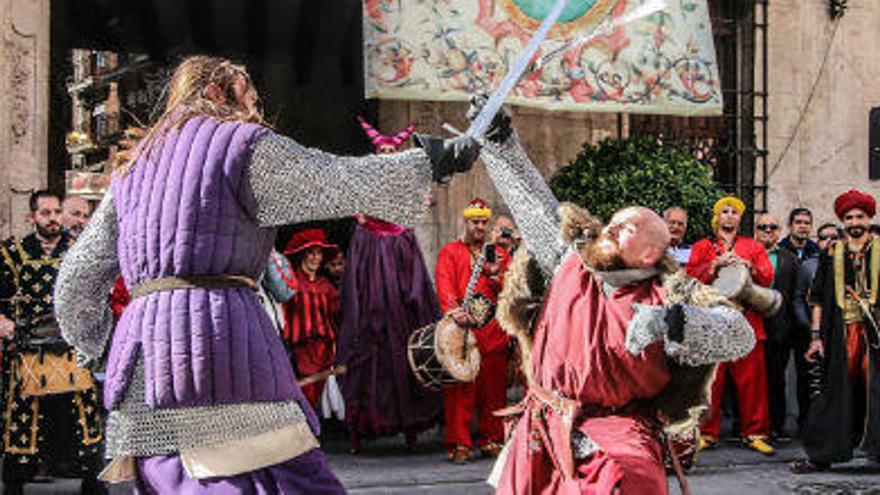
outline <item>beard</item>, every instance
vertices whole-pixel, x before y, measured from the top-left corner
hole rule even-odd
[[[845,228],[846,233],[852,238],[859,239],[867,232],[867,228],[862,226],[850,226]]]
[[[74,238],[78,238],[84,229],[84,226],[80,225],[76,224],[78,225],[72,225],[66,229],[68,233],[69,234]]]
[[[588,244],[584,247],[584,258],[589,266],[598,271],[612,271],[624,269],[626,266],[621,256],[620,248],[616,240],[603,232],[595,241]]]
[[[61,235],[61,229],[59,224],[53,222],[44,226],[39,224],[35,224],[36,231],[39,236],[45,239],[51,240]]]

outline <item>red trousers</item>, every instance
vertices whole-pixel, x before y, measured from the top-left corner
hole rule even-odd
[[[302,379],[330,368],[334,364],[335,354],[335,343],[324,339],[311,340],[294,346],[294,367],[298,381]],[[303,392],[313,409],[317,407],[326,379],[302,387]]]
[[[846,324],[846,346],[848,371],[852,393],[852,404],[853,424],[858,425],[864,424],[867,407],[867,397],[865,392],[867,388],[868,366],[868,352],[865,332],[866,328],[863,322]]]
[[[701,427],[702,434],[718,438],[720,433],[721,413],[721,403],[723,395],[726,377],[729,372],[735,384],[740,418],[740,430],[743,437],[754,435],[769,435],[770,429],[765,353],[763,340],[759,340],[752,351],[746,356],[738,361],[719,363],[712,389],[711,405],[710,414]]]
[[[491,442],[503,443],[503,425],[501,419],[493,415],[493,412],[506,406],[506,393],[508,373],[508,350],[504,349],[481,356],[480,370],[474,382],[458,384],[444,387],[445,443],[448,452],[456,446],[466,446],[473,449],[470,427],[475,413],[478,413],[478,445],[483,446]]]

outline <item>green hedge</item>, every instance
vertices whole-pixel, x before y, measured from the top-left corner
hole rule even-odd
[[[607,139],[594,146],[586,143],[578,155],[570,164],[559,170],[550,182],[550,186],[561,201],[569,201],[586,207],[594,214],[606,221],[615,211],[625,206],[640,205],[649,207],[660,213],[671,205],[683,206],[690,213],[687,239],[690,243],[711,233],[710,224],[713,204],[724,194],[711,177],[711,170],[688,153],[672,145],[662,143],[653,138],[633,137],[621,140]]]

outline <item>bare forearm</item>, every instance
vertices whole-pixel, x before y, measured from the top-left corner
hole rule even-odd
[[[822,307],[819,305],[814,305],[812,309],[812,322],[811,329],[816,330],[821,327],[822,313]],[[815,334],[813,338],[816,338]]]

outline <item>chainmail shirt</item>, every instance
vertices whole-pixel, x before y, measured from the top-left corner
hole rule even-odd
[[[545,276],[549,279],[569,249],[560,237],[557,213],[559,202],[538,170],[530,160],[514,134],[500,145],[486,142],[482,148],[481,157],[496,188],[510,209],[530,254],[538,263]]]
[[[748,354],[755,345],[754,333],[742,312],[728,306],[699,307],[693,305],[683,304],[685,320],[684,324],[683,341],[677,342],[668,338],[668,326],[665,319],[668,309],[662,306],[651,306],[636,304],[634,315],[628,327],[625,344],[630,353],[637,355],[654,342],[663,341],[666,354],[680,364],[691,366],[697,366],[739,359]]]
[[[120,273],[116,249],[117,233],[117,219],[112,193],[108,191],[77,241],[67,254],[59,271],[54,301],[56,309],[56,317],[65,340],[76,348],[79,365],[95,367],[99,364],[114,326],[113,315],[107,300]],[[89,250],[82,247],[89,246]]]
[[[256,144],[249,170],[248,184],[256,200],[258,223],[266,226],[347,216],[360,212],[411,227],[426,209],[432,174],[430,161],[422,149],[381,156],[341,157],[304,147],[283,136],[269,134]],[[303,412],[295,402],[272,402],[166,409],[149,408],[144,401],[143,363],[140,357],[122,403],[109,414],[107,429],[107,453],[109,457],[169,454],[184,449],[215,445],[272,431],[306,420]],[[55,301],[57,317],[65,339],[76,347],[81,360],[97,367],[104,356],[114,323],[107,299],[120,273],[117,251],[118,221],[112,194],[107,193],[91,221],[67,256],[60,270]]]
[[[312,220],[323,220],[350,216],[356,213],[363,213],[394,223],[412,227],[427,209],[432,175],[431,165],[427,155],[421,148],[398,153],[357,157],[344,157],[305,147],[293,140],[276,134],[270,134],[257,142],[249,171],[249,182],[257,202],[257,220],[263,225],[272,226]]]
[[[111,458],[130,456],[138,457],[171,454],[184,450],[215,445],[238,440],[277,430],[292,424],[307,421],[297,402],[264,402],[202,407],[164,409],[151,409],[144,401],[143,362],[139,359],[125,396],[118,409],[111,411],[107,420],[107,434],[106,457]]]

